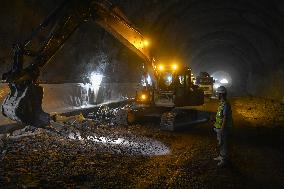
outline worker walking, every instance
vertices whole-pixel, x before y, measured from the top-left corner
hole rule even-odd
[[[214,159],[214,160],[219,161],[217,166],[223,166],[227,164],[228,160],[228,134],[230,127],[232,127],[233,122],[232,117],[231,105],[230,104],[227,100],[227,91],[225,87],[221,86],[217,88],[217,92],[218,98],[220,102],[216,115],[216,120],[214,125],[214,129],[217,135],[217,139],[220,152],[219,156],[215,158]]]

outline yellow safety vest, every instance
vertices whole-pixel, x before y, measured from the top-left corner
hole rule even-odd
[[[218,110],[216,114],[216,121],[214,125],[215,128],[220,129],[222,127],[223,119],[224,116],[223,113],[225,105],[229,102],[225,101],[223,103],[222,101],[219,105]],[[232,127],[232,114],[230,113],[227,118],[226,123],[226,127]]]

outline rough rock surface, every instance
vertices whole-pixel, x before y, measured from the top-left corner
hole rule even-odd
[[[54,187],[69,188],[79,187],[92,188],[283,188],[284,167],[283,160],[283,123],[275,127],[271,127],[274,123],[270,122],[264,125],[254,119],[251,121],[237,112],[236,108],[246,108],[250,105],[245,98],[243,107],[233,101],[241,103],[241,99],[233,99],[232,104],[235,122],[230,139],[230,164],[224,168],[217,168],[216,163],[213,159],[217,154],[216,138],[212,130],[212,123],[207,123],[189,127],[185,127],[175,132],[164,132],[159,130],[157,125],[148,124],[143,126],[139,125],[120,126],[105,124],[100,124],[86,120],[76,122],[69,120],[74,124],[63,126],[60,131],[56,125],[47,129],[37,129],[30,127],[15,131],[5,138],[1,149],[0,172],[0,186],[6,188]],[[129,141],[140,141],[141,143],[151,141],[158,141],[169,148],[170,153],[164,155],[128,153],[133,147],[116,149],[115,144],[118,138],[125,138]],[[102,140],[109,141],[108,145],[92,141],[81,140],[94,133],[98,136],[105,136],[113,140]],[[217,103],[210,101],[203,108],[209,111],[216,110]],[[82,138],[78,135],[68,135],[79,131]],[[262,102],[258,98],[252,101]],[[151,143],[152,147],[158,143]]]
[[[236,113],[237,113],[243,116],[245,120],[250,122],[252,123],[256,123],[256,125],[261,125],[273,127],[282,125],[284,122],[284,104],[283,104],[278,101],[260,98],[252,98],[247,97],[249,98],[243,98],[235,99],[233,102],[235,109]]]
[[[278,99],[282,99],[284,95],[283,86],[284,71],[283,64],[284,58],[283,54],[284,46],[283,2],[279,0],[268,1],[264,0],[214,0],[210,1],[202,0],[146,0],[111,0],[124,11],[129,19],[150,39],[152,50],[159,60],[171,61],[175,59],[179,62],[190,65],[196,74],[200,71],[206,71],[212,74],[222,70],[232,77],[232,89],[235,94],[250,94]],[[48,81],[67,82],[77,82],[93,71],[103,72],[109,82],[138,82],[141,77],[142,60],[95,24],[91,22],[80,27],[62,49],[50,62],[42,72],[42,79]],[[2,0],[0,10],[0,22],[2,26],[0,30],[0,74],[9,69],[9,65],[11,61],[11,47],[13,43],[25,40],[57,4],[62,1],[14,0]],[[64,75],[61,70],[65,70]]]

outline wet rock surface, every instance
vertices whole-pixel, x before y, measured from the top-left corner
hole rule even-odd
[[[241,99],[233,99],[232,104],[235,121],[230,137],[230,162],[227,167],[218,168],[213,158],[217,155],[216,139],[212,129],[211,123],[205,123],[194,126],[185,127],[173,132],[160,131],[156,125],[113,125],[106,123],[100,123],[96,121],[87,119],[80,119],[80,115],[64,123],[60,122],[54,123],[48,128],[40,129],[29,126],[16,130],[1,137],[0,147],[1,151],[0,166],[0,184],[1,188],[91,188],[284,188],[284,167],[283,159],[284,127],[279,124],[274,127],[270,127],[275,123],[268,121],[267,125],[262,124],[254,119],[250,121],[237,111],[250,105],[243,99],[244,105],[240,106],[237,102],[241,102]],[[206,104],[203,108],[209,110],[216,109],[217,102],[213,101]],[[156,153],[168,149],[167,153]]]

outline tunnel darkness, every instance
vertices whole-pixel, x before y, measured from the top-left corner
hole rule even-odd
[[[174,52],[192,67],[194,73],[198,73],[205,70],[211,74],[218,71],[224,71],[230,74],[232,78],[232,92],[237,95],[244,94],[252,94],[256,91],[263,94],[262,90],[269,87],[274,80],[281,80],[280,85],[274,87],[279,89],[283,80],[283,68],[282,59],[283,36],[281,32],[284,26],[281,24],[282,14],[279,10],[279,6],[276,2],[260,1],[177,1],[173,5],[160,14],[157,22],[153,25],[162,26],[157,28],[156,32],[161,34],[159,42],[164,46],[170,47],[167,51]],[[280,66],[282,70],[281,74],[277,72]],[[278,95],[276,94],[270,93],[270,95]]]
[[[170,61],[177,60],[181,63],[186,63],[192,67],[193,73],[197,74],[201,71],[206,71],[212,74],[219,71],[227,72],[232,78],[231,92],[235,95],[258,95],[278,99],[282,99],[284,95],[283,82],[284,74],[283,57],[284,43],[284,3],[280,0],[214,0],[210,1],[202,0],[149,0],[145,1],[139,0],[113,0],[113,2],[123,9],[129,18],[151,41],[152,50],[156,57]],[[42,76],[42,80],[73,81],[80,80],[81,76],[89,70],[94,70],[100,67],[109,77],[110,82],[138,81],[141,73],[141,65],[142,61],[107,33],[93,23],[88,23],[81,27],[72,37],[65,46],[44,70]],[[24,0],[20,2],[15,0],[10,1],[4,0],[1,10],[1,22],[0,37],[2,42],[0,45],[1,73],[8,68],[9,61],[7,57],[11,44],[16,40],[21,40],[31,32],[58,2],[50,1]],[[67,69],[66,74],[62,75],[57,70]],[[68,61],[68,68],[65,66]]]

